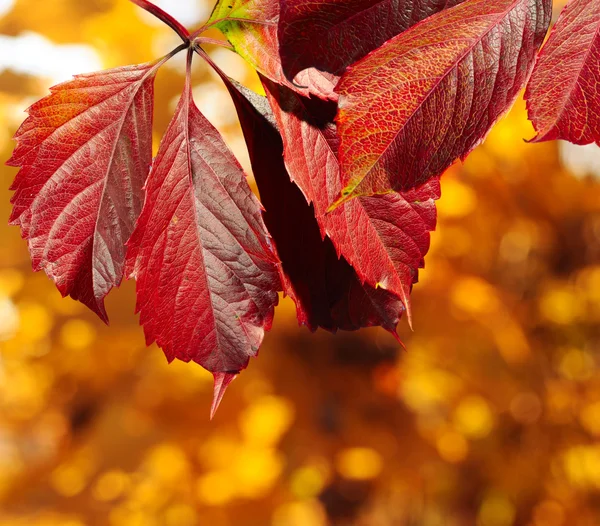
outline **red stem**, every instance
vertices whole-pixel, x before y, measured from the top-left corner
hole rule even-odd
[[[192,66],[194,50],[191,45],[188,49],[186,64],[186,85],[185,87],[186,95],[191,95],[191,88]]]
[[[175,31],[183,41],[187,45],[190,41],[190,32],[178,21],[159,7],[146,0],[129,0],[132,2],[153,15]]]

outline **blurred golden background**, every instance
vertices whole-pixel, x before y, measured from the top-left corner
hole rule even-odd
[[[17,228],[7,226],[11,183],[16,169],[0,167],[0,526],[226,526],[230,525],[317,526],[600,526],[600,148],[551,144],[529,145],[522,140],[534,136],[521,100],[463,165],[454,167],[443,177],[438,226],[421,280],[414,290],[414,333],[402,322],[399,331],[408,351],[401,350],[390,336],[378,328],[335,335],[298,328],[293,303],[283,299],[258,359],[232,384],[213,422],[208,420],[213,378],[196,364],[167,363],[158,347],[147,348],[134,312],[134,286],[129,281],[108,297],[107,308],[112,322],[109,328],[72,299],[63,299],[43,273],[32,273],[26,246]],[[11,136],[25,116],[22,110],[46,93],[49,86],[84,71],[143,62],[161,56],[177,45],[178,38],[126,0],[0,0],[0,152],[4,162],[13,148]],[[250,168],[233,107],[216,76],[198,62],[194,71],[195,98],[201,110],[220,129],[246,168]],[[161,70],[156,83],[155,131],[157,143],[183,86],[184,57],[180,55]],[[212,8],[208,0],[165,0],[159,4],[191,26],[202,23]],[[240,58],[217,47],[209,53],[229,74],[255,88],[257,80]]]

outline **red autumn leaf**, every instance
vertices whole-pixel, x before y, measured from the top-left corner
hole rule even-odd
[[[317,2],[310,0],[280,0],[281,10],[278,31],[283,68],[289,78],[293,78],[302,70],[311,67],[339,75],[350,65],[398,34],[435,13],[458,4],[464,0],[322,0]]]
[[[21,167],[11,189],[15,190],[11,223],[21,226],[23,237],[27,238],[34,270],[44,270],[55,282],[61,293],[80,300],[107,322],[104,299],[112,287],[118,286],[122,280],[125,257],[125,243],[131,233],[143,203],[143,187],[152,159],[152,122],[154,77],[160,63],[138,65],[78,76],[72,80],[52,88],[52,94],[31,106],[28,117],[16,133],[17,146],[8,164]]]
[[[459,5],[434,15],[394,38],[347,70],[336,89],[340,95],[337,122],[341,139],[340,156],[345,186],[340,202],[353,197],[413,188],[440,174],[458,158],[465,158],[472,149],[482,141],[495,122],[510,108],[529,76],[535,55],[549,26],[552,0],[468,0]]]
[[[235,374],[247,366],[249,358],[256,355],[263,339],[264,331],[270,329],[280,283],[270,239],[262,220],[260,203],[251,192],[242,169],[214,127],[203,117],[194,104],[189,79],[160,147],[147,183],[144,207],[128,245],[127,268],[137,280],[137,306],[148,343],[156,341],[170,360],[195,361],[213,373],[223,372]]]
[[[439,198],[439,182],[437,178],[414,190],[380,196],[364,197],[349,201],[327,214],[328,205],[341,191],[340,167],[337,157],[337,138],[332,120],[336,107],[334,103],[308,99],[272,82],[263,81],[283,138],[285,163],[292,180],[298,184],[308,201],[313,204],[322,235],[330,237],[337,250],[355,269],[361,281],[388,290],[403,300],[410,321],[410,293],[413,283],[417,281],[418,268],[423,266],[425,253],[429,250],[430,231],[434,229],[436,221],[435,199]]]
[[[299,189],[290,179],[283,161],[283,144],[266,99],[224,78],[235,103],[248,146],[254,173],[265,209],[264,220],[272,236],[282,263],[284,291],[296,302],[298,321],[314,331],[318,326],[333,331],[337,329],[351,330],[379,324],[396,336],[395,329],[403,310],[402,302],[388,291],[361,284],[356,273],[344,258],[339,259],[330,240],[322,238],[314,214],[313,207],[309,205]]]
[[[572,0],[563,10],[548,39],[538,57],[525,94],[529,115],[538,134],[535,141],[539,142],[556,139],[564,139],[582,145],[594,142],[600,143],[600,0]]]

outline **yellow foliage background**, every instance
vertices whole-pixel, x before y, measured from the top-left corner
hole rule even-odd
[[[107,298],[111,327],[106,327],[85,308],[61,296],[43,273],[34,274],[17,228],[7,226],[11,183],[16,169],[0,168],[0,526],[216,526],[239,525],[308,526],[343,525],[370,526],[598,526],[600,522],[600,150],[554,144],[525,144],[534,135],[521,100],[463,165],[454,166],[444,177],[438,224],[421,281],[414,289],[414,333],[402,322],[400,332],[408,351],[401,350],[384,330],[372,329],[335,335],[298,328],[292,303],[284,299],[258,359],[232,384],[214,421],[208,422],[212,377],[195,364],[167,363],[158,347],[146,348],[134,311],[134,285],[127,283]],[[41,66],[53,46],[86,45],[104,68],[146,61],[170,51],[178,39],[125,0],[15,0],[0,17],[0,38],[18,38],[30,31],[44,37],[36,49]],[[30,103],[46,94],[53,79],[14,67],[0,70],[0,159],[7,160],[14,144],[10,140]],[[217,78],[198,62],[194,71],[195,98],[247,168],[248,160],[232,106]],[[156,86],[155,130],[157,143],[184,84],[182,55],[159,74]],[[241,60],[225,49],[211,49],[212,56],[229,74],[253,87],[257,80]],[[198,13],[208,15],[212,5],[198,0]],[[166,9],[177,7],[178,0],[162,2]]]

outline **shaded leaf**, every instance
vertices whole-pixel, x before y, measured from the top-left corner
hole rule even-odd
[[[330,202],[338,196],[342,188],[340,165],[337,158],[338,140],[333,122],[336,107],[335,103],[309,99],[268,81],[263,81],[283,138],[285,163],[292,180],[297,183],[309,203],[313,204],[322,235],[330,238],[337,250],[356,270],[361,281],[390,291],[403,300],[410,321],[410,291],[418,276],[418,268],[423,266],[430,241],[429,232],[435,228],[436,220],[435,201],[440,195],[439,180],[435,178],[415,190],[379,196],[363,197],[350,201],[327,213]]]
[[[354,270],[344,258],[339,259],[330,240],[321,238],[313,207],[309,205],[299,189],[290,179],[283,161],[283,144],[266,99],[229,80],[228,87],[234,100],[248,146],[254,173],[265,209],[264,220],[272,236],[282,263],[284,291],[296,302],[298,321],[312,330],[321,327],[333,331],[338,329],[351,330],[379,324],[395,335],[395,329],[403,310],[402,302],[388,291],[361,284]]]
[[[594,142],[600,143],[600,0],[572,0],[563,10],[548,39],[538,57],[525,94],[529,116],[538,134],[535,140],[540,141],[563,139],[582,145]]]
[[[137,279],[137,306],[148,343],[156,341],[169,359],[193,360],[212,372],[236,373],[247,366],[249,358],[256,355],[266,330],[270,328],[280,286],[276,266],[277,260],[271,249],[271,242],[262,220],[260,204],[251,192],[242,169],[217,132],[194,105],[189,80],[164,138],[148,179],[146,201],[129,244],[128,269]]]
[[[312,67],[338,75],[342,74],[348,66],[380,46],[386,41],[435,13],[458,4],[464,0],[324,0],[317,2],[309,0],[280,0],[281,12],[278,31],[283,68],[289,78],[293,78],[302,70]]]
[[[468,0],[459,5],[433,16],[394,38],[347,70],[336,89],[340,96],[338,114],[336,118],[341,139],[340,157],[345,185],[341,199],[413,188],[440,174],[458,158],[465,158],[472,149],[482,141],[494,123],[510,108],[529,76],[535,54],[541,44],[550,21],[551,0]]]
[[[110,290],[121,283],[125,258],[125,243],[131,233],[143,204],[143,186],[152,158],[152,130],[153,86],[155,74],[161,62],[127,67],[78,76],[72,80],[52,88],[52,94],[31,106],[28,117],[16,133],[17,146],[8,164],[21,167],[11,188],[15,190],[11,223],[21,226],[22,234],[28,241],[34,270],[44,270],[55,282],[61,293],[80,300],[107,322],[104,299]]]

